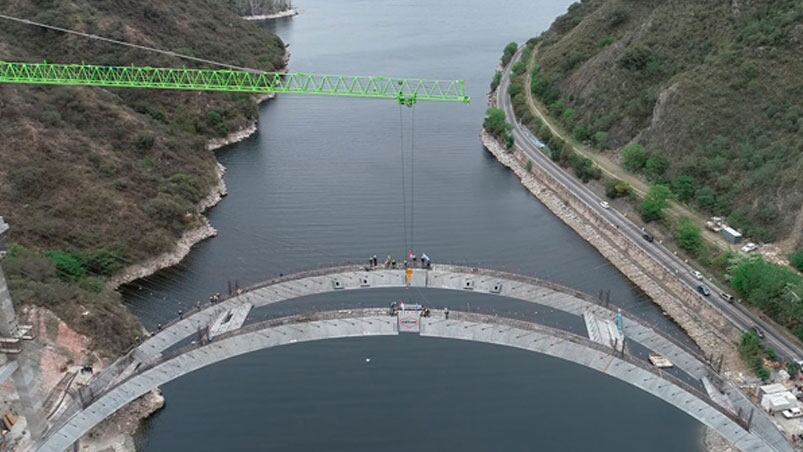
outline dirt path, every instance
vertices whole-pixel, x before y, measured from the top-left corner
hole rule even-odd
[[[622,180],[629,184],[634,192],[641,197],[645,197],[649,190],[649,184],[624,169],[612,158],[607,155],[597,152],[577,141],[551,119],[547,113],[545,106],[540,102],[534,99],[530,90],[525,88],[528,105],[532,114],[536,117],[540,118],[552,133],[566,142],[574,152],[593,161],[606,176]],[[698,224],[707,242],[714,245],[723,250],[733,250],[732,246],[719,235],[705,228],[706,217],[675,201],[670,201],[670,206],[666,211],[668,215],[675,219],[686,217],[690,218]],[[536,49],[527,63],[528,69],[527,74],[530,74],[535,63]]]

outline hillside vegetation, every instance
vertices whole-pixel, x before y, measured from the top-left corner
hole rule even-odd
[[[803,0],[716,0],[586,0],[575,4],[541,36],[529,88],[577,139],[607,152],[619,152],[629,144],[631,153],[642,155],[623,164],[652,183],[668,186],[676,199],[707,213],[727,217],[729,223],[755,239],[767,241],[790,238],[791,245],[801,247],[801,205],[803,201],[803,106]]]
[[[223,136],[248,124],[257,116],[256,102],[248,96],[236,95],[56,87],[0,87],[0,212],[12,227],[10,240],[15,243],[3,263],[16,301],[46,305],[81,333],[88,333],[104,351],[114,352],[126,347],[138,333],[139,323],[121,304],[119,294],[105,287],[105,279],[127,265],[170,250],[182,233],[200,223],[196,206],[216,181],[216,159],[204,146],[209,138]],[[85,0],[0,0],[0,12],[49,24],[238,65],[274,70],[283,66],[284,46],[277,37],[239,18],[220,0],[171,1],[162,0],[102,2]],[[118,65],[193,66],[189,61],[4,21],[0,29],[0,59],[14,61],[81,62]]]

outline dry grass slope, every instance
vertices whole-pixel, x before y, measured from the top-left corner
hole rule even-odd
[[[641,144],[653,155],[664,156],[665,168],[656,168],[648,177],[654,182],[686,187],[680,199],[706,212],[727,217],[732,224],[761,240],[778,240],[794,234],[791,241],[801,247],[800,230],[794,228],[803,200],[803,96],[803,0],[756,1],[752,0],[587,0],[576,4],[545,33],[539,53],[536,93],[580,140],[592,142],[602,149],[617,149],[634,142]]]
[[[139,330],[139,322],[122,306],[118,294],[103,287],[104,279],[126,265],[169,250],[183,231],[198,224],[199,218],[195,206],[215,182],[216,160],[205,148],[205,141],[245,126],[258,115],[255,102],[247,96],[237,95],[50,87],[0,87],[0,212],[13,227],[11,240],[17,244],[4,263],[16,301],[47,305],[78,331],[98,340],[97,346],[111,354],[127,346]],[[64,27],[234,64],[276,71],[283,65],[284,47],[277,37],[235,16],[224,3],[216,0],[176,1],[164,0],[100,2],[85,0],[0,0],[0,12]],[[118,65],[178,66],[191,64],[173,58],[27,26],[3,23],[0,29],[0,59],[19,61],[81,62]]]

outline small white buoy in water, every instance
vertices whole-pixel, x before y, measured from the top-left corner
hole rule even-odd
[[[366,363],[370,363],[371,359],[370,358],[366,358],[365,361]]]

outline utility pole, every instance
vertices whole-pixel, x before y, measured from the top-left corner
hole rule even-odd
[[[17,368],[11,376],[20,400],[22,414],[26,420],[31,439],[35,441],[41,437],[45,428],[45,421],[42,411],[41,401],[36,393],[37,379],[29,356],[24,350],[23,341],[32,339],[30,326],[18,324],[13,304],[4,274],[0,265],[0,352],[5,355],[6,364],[12,365],[16,362]],[[5,256],[4,234],[8,231],[9,227],[0,216],[0,260]]]

